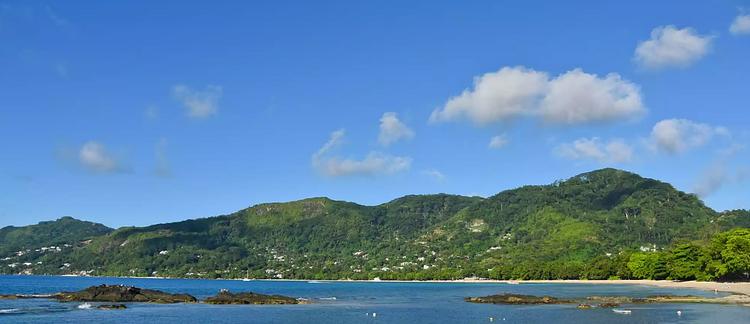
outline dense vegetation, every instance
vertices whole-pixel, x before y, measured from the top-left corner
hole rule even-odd
[[[63,217],[55,221],[40,222],[39,224],[23,227],[16,227],[10,226],[0,229],[0,256],[4,256],[11,253],[28,249],[34,249],[42,247],[56,247],[68,243],[79,242],[87,239],[104,235],[113,231],[112,229],[100,224],[77,220],[70,217]]]
[[[11,244],[0,235],[0,249],[9,256],[0,265],[0,272],[9,273],[120,275],[189,277],[343,279],[454,279],[474,276],[499,279],[618,278],[653,278],[733,280],[747,278],[749,251],[746,232],[737,228],[750,227],[750,213],[741,210],[718,213],[707,207],[697,197],[676,190],[669,184],[615,169],[602,169],[544,186],[527,186],[503,192],[488,198],[436,195],[408,196],[377,206],[366,206],[323,198],[314,198],[285,203],[260,204],[229,215],[144,227],[127,227],[108,232],[65,235],[70,247],[54,252],[33,250],[49,244],[43,240],[32,242],[39,246]]]
[[[667,250],[658,252],[637,252],[630,255],[627,266],[632,278],[645,279],[701,280],[750,280],[750,228],[737,228],[726,232],[719,233],[707,244],[685,243],[678,244]]]

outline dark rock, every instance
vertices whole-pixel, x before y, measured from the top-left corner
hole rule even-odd
[[[586,298],[589,301],[599,302],[601,304],[621,304],[634,303],[634,300],[638,301],[644,298],[637,298],[622,296],[591,296]]]
[[[93,286],[77,292],[63,292],[56,294],[51,297],[64,302],[80,301],[89,302],[141,302],[164,303],[192,303],[197,301],[196,297],[186,294],[172,294],[156,290],[143,289],[135,287],[116,285],[102,285],[98,286]]]
[[[644,297],[616,296],[592,296],[584,298],[564,299],[560,299],[548,296],[536,297],[538,296],[510,294],[503,294],[480,297],[468,297],[464,300],[468,302],[481,303],[526,305],[539,304],[579,304],[578,309],[588,309],[592,307],[591,304],[596,303],[602,308],[611,308],[620,306],[620,304],[644,304],[667,303],[701,303],[724,304],[749,304],[750,298],[743,295],[739,295],[717,298],[711,298],[688,295],[681,296],[675,295],[660,295]]]
[[[249,292],[237,293],[232,293],[226,290],[221,290],[216,296],[207,298],[203,302],[210,304],[299,304],[304,302],[291,297],[276,295],[266,295]]]
[[[711,302],[709,299],[690,295],[681,296],[671,295],[654,295],[656,296],[640,297],[614,296],[591,296],[586,299],[590,301],[595,301],[604,304],[638,304],[661,303],[670,303]]]
[[[598,307],[603,308],[611,308],[618,307],[621,305],[617,303],[608,303],[604,302],[606,303],[600,303],[598,306]]]
[[[710,301],[706,298],[692,295],[657,295],[653,296],[645,297],[645,303],[700,303]]]
[[[468,302],[479,303],[506,304],[514,304],[518,305],[531,304],[561,304],[572,303],[572,301],[560,299],[548,296],[543,296],[541,297],[528,295],[510,294],[503,294],[499,295],[495,295],[480,297],[468,297],[464,300]]]
[[[128,308],[123,304],[104,304],[96,307],[97,309],[104,310],[120,310]]]

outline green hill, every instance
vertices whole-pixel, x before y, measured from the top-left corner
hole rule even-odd
[[[407,196],[374,207],[323,198],[311,198],[293,202],[261,204],[228,215],[143,227],[129,227],[99,232],[90,243],[77,245],[58,253],[31,253],[21,256],[8,255],[7,264],[16,263],[15,268],[0,264],[0,271],[7,273],[81,273],[97,275],[158,275],[182,277],[228,277],[331,279],[349,278],[356,279],[447,279],[471,276],[498,278],[583,278],[632,277],[627,264],[637,251],[665,251],[678,244],[690,242],[708,242],[715,234],[733,228],[750,226],[750,213],[742,210],[718,213],[707,207],[695,196],[678,191],[669,184],[615,169],[602,169],[544,186],[527,186],[502,192],[486,199],[443,194]],[[1,251],[13,251],[18,248],[0,239]],[[48,245],[41,237],[34,245]]]
[[[110,233],[112,229],[100,224],[77,220],[71,217],[63,217],[55,221],[49,221],[41,222],[37,224],[23,227],[18,227],[10,226],[0,229],[0,255],[6,255],[20,251],[23,252],[28,249],[35,249],[43,247],[57,246],[66,244],[70,245],[77,244],[82,241]]]

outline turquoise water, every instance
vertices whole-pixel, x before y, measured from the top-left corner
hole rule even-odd
[[[0,276],[0,293],[47,293],[76,290],[99,284],[122,284],[173,292],[189,293],[200,299],[217,293],[219,289],[279,294],[310,299],[315,303],[308,305],[233,305],[177,304],[171,305],[129,304],[127,310],[112,310],[78,309],[79,303],[60,303],[49,300],[0,300],[0,323],[149,323],[153,322],[190,323],[489,323],[492,316],[495,323],[697,323],[750,323],[750,307],[694,304],[626,305],[620,308],[633,310],[631,315],[614,314],[610,309],[577,310],[574,305],[517,306],[464,303],[463,297],[507,293],[569,297],[583,297],[593,295],[612,295],[643,296],[663,294],[714,296],[713,292],[685,289],[670,289],[630,285],[534,284],[513,285],[494,283],[396,283],[372,282],[240,281],[214,280],[106,278],[26,276]],[[676,315],[678,310],[682,310],[682,316]]]

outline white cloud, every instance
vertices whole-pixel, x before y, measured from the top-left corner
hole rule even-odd
[[[497,72],[489,73],[475,79],[474,89],[464,91],[461,95],[452,98],[441,108],[435,110],[430,117],[430,122],[438,122],[468,119],[478,124],[485,124],[513,119],[521,116],[538,117],[548,123],[568,125],[615,121],[637,117],[645,111],[642,101],[639,87],[614,73],[609,74],[602,78],[595,74],[590,74],[578,69],[571,70],[550,80],[547,73],[539,72],[523,67],[505,67]]]
[[[539,72],[519,66],[520,67],[504,67],[497,72],[487,73],[474,79],[474,90],[465,89],[461,95],[449,99],[443,108],[435,110],[430,117],[430,122],[439,122],[467,118],[478,124],[484,124],[511,119],[526,114],[534,108],[539,98],[546,90],[548,79],[547,73]]]
[[[380,120],[380,131],[378,139],[379,143],[384,146],[387,146],[400,140],[405,139],[411,139],[415,136],[415,132],[408,127],[402,122],[398,118],[397,114],[392,112],[385,112]]]
[[[343,139],[345,135],[345,129],[340,129],[331,133],[329,140],[313,155],[313,160],[319,160],[324,155],[335,148],[339,146],[343,143]]]
[[[509,142],[506,135],[504,134],[502,135],[498,135],[491,138],[488,147],[494,149],[499,149],[507,145]]]
[[[210,85],[201,91],[192,89],[184,85],[175,85],[172,90],[172,95],[184,105],[187,111],[187,115],[192,118],[205,118],[213,115],[218,112],[218,105],[223,93],[222,87],[218,86]]]
[[[604,143],[597,137],[585,138],[578,139],[571,143],[566,143],[557,147],[558,154],[563,157],[574,160],[595,160],[601,163],[623,163],[631,161],[633,156],[633,148],[623,140],[617,139]]]
[[[371,152],[362,160],[334,157],[317,161],[316,168],[325,175],[335,177],[357,175],[368,175],[391,174],[410,169],[412,159],[407,157],[392,156],[377,152]]]
[[[603,78],[584,72],[580,69],[574,69],[550,81],[548,91],[541,103],[541,116],[547,122],[559,124],[579,124],[627,119],[639,116],[645,111],[642,102],[639,87],[621,78],[618,74],[612,73]]]
[[[700,197],[707,197],[719,190],[724,186],[743,182],[748,179],[748,170],[743,168],[738,168],[735,172],[730,165],[730,160],[737,154],[745,148],[743,145],[735,144],[726,149],[720,150],[716,161],[708,168],[704,171],[694,186],[692,192],[696,194]]]
[[[440,182],[444,181],[446,177],[443,173],[438,170],[434,169],[428,169],[422,171],[422,174],[426,176],[430,177],[439,182]]]
[[[707,124],[699,123],[685,119],[668,119],[657,122],[653,127],[650,138],[650,143],[653,149],[664,153],[675,154],[684,152],[690,149],[700,147],[706,144],[716,135],[726,136],[730,135],[728,131],[725,127],[713,127]]]
[[[750,34],[750,14],[739,14],[734,20],[730,26],[729,30],[732,34],[737,35],[745,35]]]
[[[89,141],[81,147],[78,153],[78,160],[83,166],[92,171],[106,173],[121,170],[120,164],[115,157],[111,155],[101,143],[94,141]]]
[[[172,174],[171,164],[170,164],[166,151],[168,143],[166,138],[161,138],[157,143],[155,147],[155,157],[156,161],[155,174],[160,177],[170,177]]]
[[[692,192],[701,197],[705,197],[717,191],[730,180],[724,165],[715,165],[703,172],[698,182],[694,186]]]
[[[650,69],[655,69],[671,67],[683,67],[691,65],[703,57],[709,52],[713,38],[712,36],[702,35],[697,34],[692,28],[687,28],[679,29],[674,26],[671,25],[667,26],[661,26],[652,30],[650,39],[639,43],[635,51],[634,59],[636,63],[643,67]]]
[[[622,163],[631,161],[633,156],[633,148],[623,140],[613,140],[608,142],[605,149],[609,156],[609,161],[616,163]]]
[[[312,156],[312,166],[322,174],[333,177],[363,175],[388,175],[407,170],[411,167],[412,159],[408,157],[393,156],[375,151],[368,153],[366,157],[362,159],[343,158],[335,156],[331,157],[327,155],[335,148],[341,145],[346,132],[342,129],[332,133],[329,140]]]

